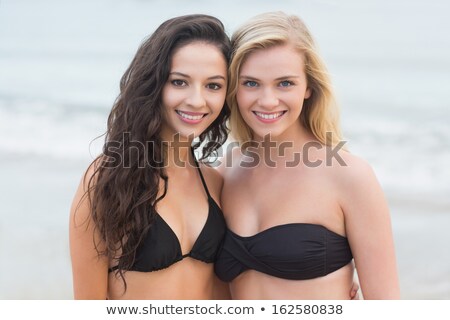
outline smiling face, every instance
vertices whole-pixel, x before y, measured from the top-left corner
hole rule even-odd
[[[197,137],[208,128],[220,113],[224,104],[227,86],[227,65],[222,53],[216,46],[202,42],[195,42],[183,46],[175,51],[172,58],[169,76],[162,93],[162,101],[165,111],[161,137],[164,141],[172,141],[175,134],[179,133],[182,138],[192,138]]]
[[[305,73],[303,56],[289,45],[280,45],[266,49],[257,49],[248,55],[240,70],[238,82],[239,83],[236,97],[238,106],[243,119],[251,129],[255,139],[260,139],[270,133],[272,137],[278,137],[282,135],[287,137],[302,127],[299,118],[303,105],[303,101],[309,97],[311,93],[307,86],[307,78]]]

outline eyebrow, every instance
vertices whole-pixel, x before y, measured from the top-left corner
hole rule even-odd
[[[274,80],[278,80],[289,79],[296,78],[300,78],[300,76],[296,75],[287,75],[285,76],[279,77]],[[261,80],[259,79],[251,76],[243,75],[238,77],[241,78],[251,80]]]
[[[224,76],[220,75],[214,75],[216,76],[212,76],[207,78],[208,80],[221,79],[225,81],[226,80]],[[192,78],[188,75],[180,72],[172,72],[168,75],[174,75],[181,76],[187,78]]]

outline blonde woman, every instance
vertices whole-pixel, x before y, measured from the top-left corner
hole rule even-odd
[[[298,17],[276,12],[259,15],[247,22],[233,34],[228,100],[231,110],[230,128],[240,147],[232,150],[232,163],[224,160],[220,169],[223,175],[222,206],[228,227],[223,246],[215,266],[216,274],[223,280],[229,282],[233,299],[348,299],[356,268],[364,299],[399,299],[399,288],[389,210],[379,184],[370,166],[362,159],[344,150],[341,136],[336,103],[328,74],[309,31]]]

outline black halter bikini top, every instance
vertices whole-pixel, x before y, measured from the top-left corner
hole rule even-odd
[[[221,280],[229,282],[245,271],[251,269],[276,277],[292,280],[304,280],[324,276],[348,264],[353,258],[347,238],[335,233],[320,225],[301,223],[292,223],[272,227],[255,235],[247,237],[240,236],[228,229],[224,239],[223,247],[219,253],[215,266],[215,272]]]
[[[149,272],[164,269],[181,260],[188,257],[208,263],[214,263],[225,233],[226,227],[222,211],[210,194],[199,166],[196,160],[197,166],[202,183],[207,195],[209,208],[206,222],[194,244],[190,252],[183,254],[180,243],[177,236],[171,228],[159,214],[156,215],[155,219],[143,241],[137,249],[135,261],[129,271]],[[109,269],[109,272],[116,270],[118,266]]]

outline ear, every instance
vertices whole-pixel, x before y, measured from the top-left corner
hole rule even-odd
[[[312,92],[311,88],[308,87],[305,92],[304,99],[308,99],[310,97]]]

